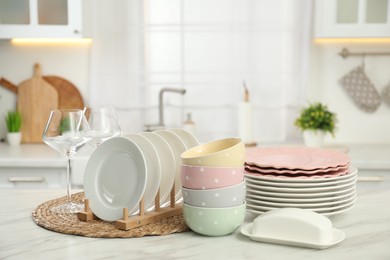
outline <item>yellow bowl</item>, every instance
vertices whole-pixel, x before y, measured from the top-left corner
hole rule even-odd
[[[240,138],[228,138],[211,142],[201,145],[192,148],[186,151],[181,154],[182,164],[187,165],[210,166],[232,167],[243,166],[245,161],[245,146],[243,142]]]

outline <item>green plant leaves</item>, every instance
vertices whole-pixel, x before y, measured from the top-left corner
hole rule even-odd
[[[21,114],[17,111],[9,111],[6,117],[5,118],[7,128],[8,132],[19,132],[21,127],[22,117],[21,119]]]
[[[309,130],[307,129],[316,130],[322,130],[331,133],[333,136],[337,119],[336,118],[336,114],[329,111],[326,105],[322,104],[318,102],[317,103],[311,104],[307,107],[302,110],[299,117],[295,121],[295,125],[299,127],[302,130]]]

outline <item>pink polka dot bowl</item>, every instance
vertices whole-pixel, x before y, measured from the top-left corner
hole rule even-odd
[[[180,174],[182,185],[185,188],[202,190],[209,189],[221,188],[234,185],[239,183],[243,181],[244,175],[244,166],[236,167],[214,167],[204,166],[186,165],[182,165]]]
[[[244,203],[245,199],[246,190],[245,185],[245,181],[241,181],[241,182],[235,185],[230,186],[222,188],[202,190],[189,189],[182,187],[183,200],[185,204],[198,207],[211,208],[219,208],[232,207],[240,205]]]
[[[228,138],[214,141],[204,144],[196,146],[182,153],[181,156],[182,164],[187,165],[209,166],[226,167],[234,167],[243,166],[245,162],[245,146],[243,141],[239,138]]]

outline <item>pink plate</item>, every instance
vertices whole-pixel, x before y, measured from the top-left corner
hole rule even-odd
[[[254,171],[252,171],[246,168],[245,170],[245,174],[247,175],[256,176],[261,176],[269,178],[279,178],[292,179],[290,178],[299,179],[315,179],[332,178],[344,175],[348,173],[348,167],[347,169],[339,170],[331,172],[320,173],[310,174],[279,174],[265,173],[261,173]]]
[[[349,166],[349,164],[345,165],[347,166],[343,166],[331,167],[322,169],[306,170],[298,169],[294,170],[286,169],[264,168],[263,168],[256,166],[250,165],[246,165],[245,168],[253,172],[257,172],[263,174],[314,174],[321,174],[329,172],[330,173],[337,171],[344,170],[348,170]]]
[[[350,157],[345,153],[333,150],[299,146],[299,147],[262,147],[246,148],[246,163],[250,165],[264,168],[265,167],[272,167],[277,169],[304,170],[309,170],[324,169],[332,167],[345,166],[350,163]]]

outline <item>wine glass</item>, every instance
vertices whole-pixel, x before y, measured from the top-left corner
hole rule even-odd
[[[92,138],[89,143],[96,149],[101,143],[110,138],[121,135],[121,129],[118,118],[115,111],[114,107],[101,107],[99,108],[87,108],[85,112],[86,117],[87,117],[90,128],[90,135]]]
[[[80,148],[90,140],[89,131],[90,131],[88,123],[84,115],[84,111],[76,109],[60,109],[56,110],[52,110],[43,133],[43,141],[52,148],[67,156],[67,196],[68,202],[64,204],[52,208],[51,211],[57,213],[76,213],[83,210],[83,205],[73,203],[71,199],[71,174],[70,159]]]

